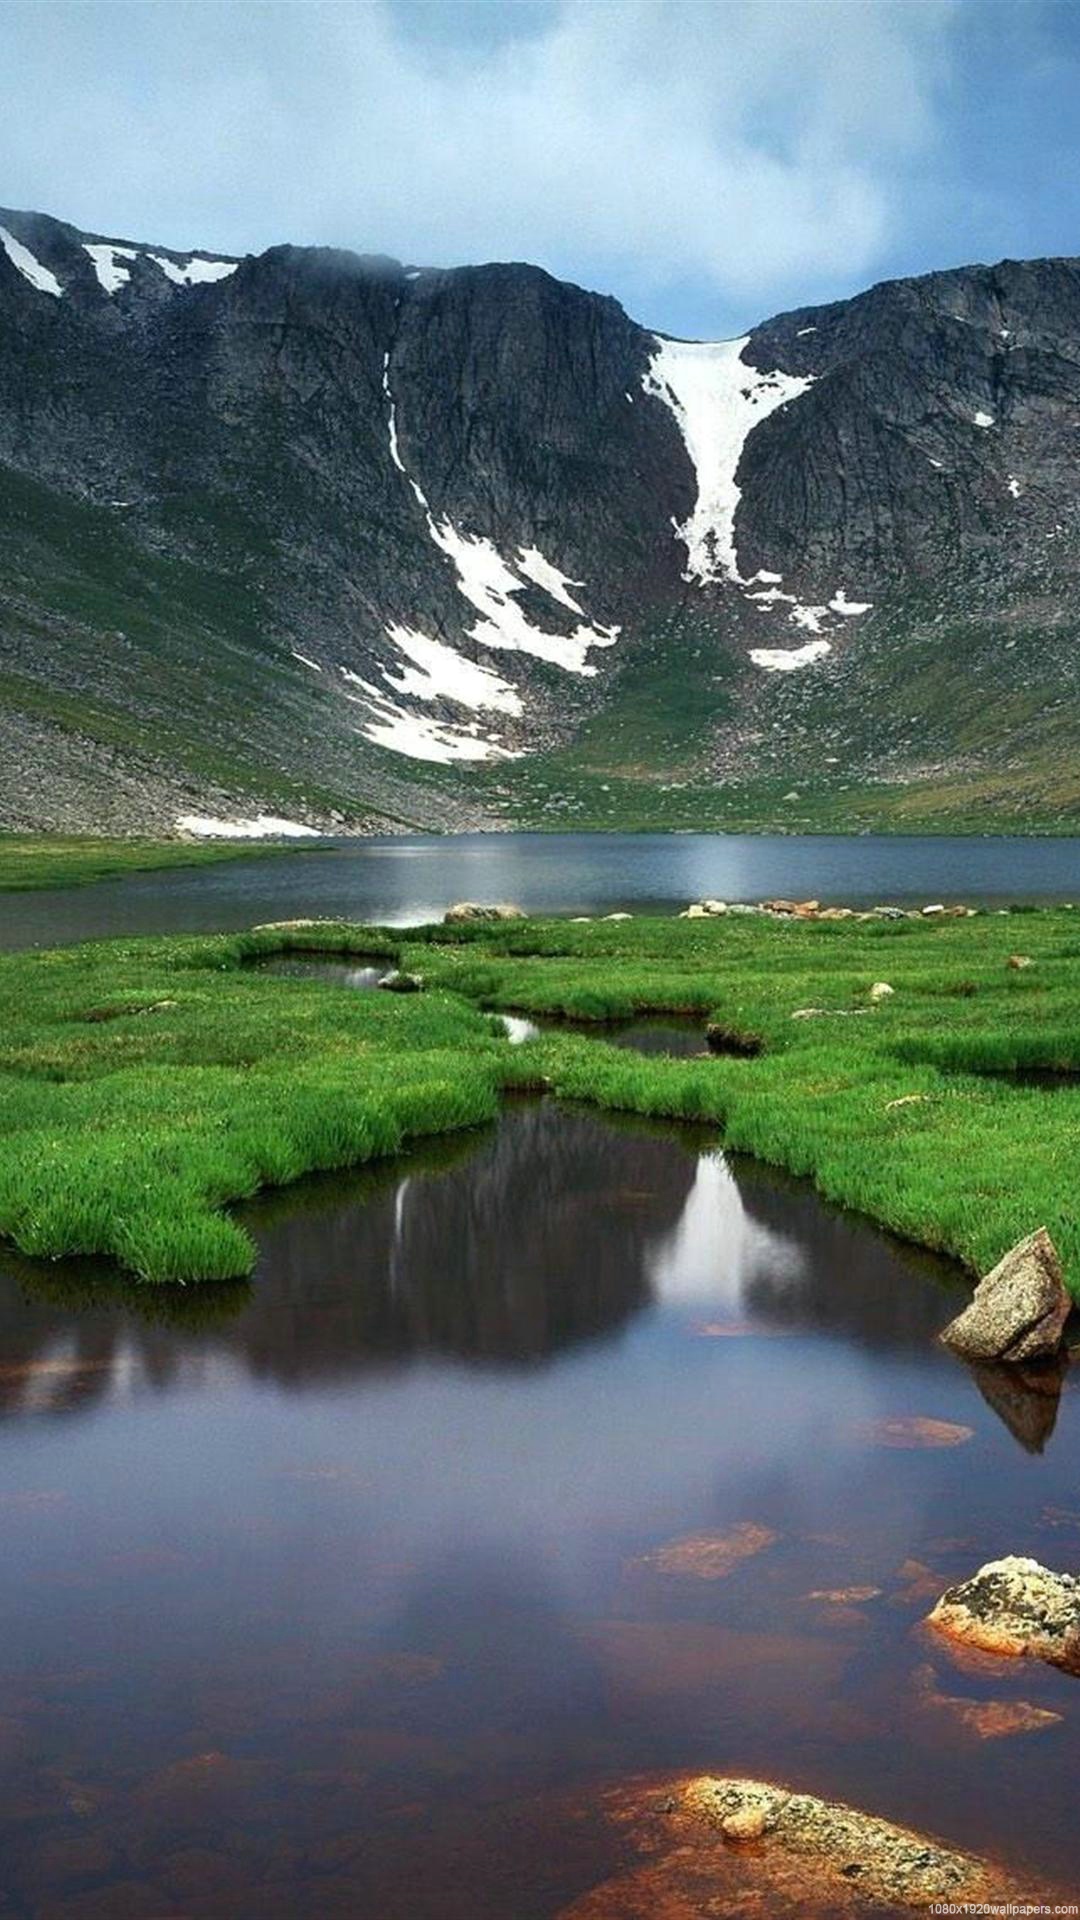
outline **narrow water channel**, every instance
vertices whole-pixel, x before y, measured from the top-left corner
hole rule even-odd
[[[844,1799],[1080,1886],[1078,1682],[1023,1662],[990,1677],[961,1670],[918,1624],[942,1586],[1007,1550],[1070,1566],[1080,1554],[1077,1398],[971,1374],[934,1341],[957,1300],[955,1277],[757,1168],[728,1163],[709,1138],[526,1101],[509,1104],[497,1125],[357,1175],[315,1180],[244,1209],[261,1251],[252,1287],[139,1292],[94,1269],[40,1268],[0,1255],[0,1771],[0,1912],[6,1920],[338,1915],[369,1920],[541,1920],[617,1869],[621,1844],[595,1811],[600,1788],[639,1772],[692,1769],[754,1772]],[[984,1741],[962,1726],[950,1699],[1022,1698],[1062,1716],[1041,1732]]]

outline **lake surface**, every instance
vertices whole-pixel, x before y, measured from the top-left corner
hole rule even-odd
[[[935,1342],[961,1297],[955,1277],[758,1169],[726,1162],[707,1137],[519,1101],[495,1125],[361,1174],[312,1181],[244,1209],[261,1251],[252,1286],[140,1292],[98,1268],[36,1267],[0,1253],[0,1915],[26,1920],[548,1920],[629,1858],[595,1807],[600,1787],[642,1770],[752,1771],[840,1797],[1080,1888],[1080,1682],[1030,1662],[966,1671],[918,1624],[941,1588],[1007,1550],[1072,1567],[1080,1554],[1078,1396],[972,1374]],[[1048,1731],[986,1741],[962,1727],[951,1699],[1024,1698],[1063,1716]],[[702,1578],[679,1544],[702,1534],[738,1544],[725,1578]],[[926,1420],[950,1423],[954,1445],[917,1445]]]
[[[144,933],[235,929],[273,918],[327,916],[396,925],[436,920],[455,900],[513,901],[536,913],[670,912],[704,896],[746,902],[778,895],[847,904],[1080,900],[1080,839],[828,836],[510,834],[356,840],[277,858],[142,875],[79,889],[0,895],[0,947],[58,944],[83,938]]]

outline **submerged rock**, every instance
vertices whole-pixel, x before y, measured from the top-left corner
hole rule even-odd
[[[977,1699],[943,1693],[938,1684],[938,1675],[929,1663],[917,1669],[913,1677],[917,1696],[923,1709],[941,1717],[965,1733],[973,1734],[980,1740],[995,1739],[1042,1731],[1062,1723],[1063,1715],[1020,1699]]]
[[[460,902],[451,906],[444,915],[444,924],[487,923],[522,919],[527,917],[523,908],[513,904],[481,904],[470,902]]]
[[[900,1416],[872,1420],[860,1423],[858,1431],[871,1444],[899,1450],[918,1450],[956,1447],[972,1439],[974,1431],[971,1427],[926,1416]]]
[[[725,1533],[700,1533],[676,1539],[635,1558],[628,1563],[629,1569],[712,1580],[727,1577],[739,1563],[774,1545],[779,1535],[766,1526],[751,1522],[740,1522]]]
[[[1033,1559],[1010,1556],[984,1565],[970,1580],[947,1589],[928,1616],[928,1624],[948,1637],[995,1655],[1035,1657],[1080,1674],[1080,1577],[1050,1571]]]
[[[776,1920],[804,1920],[827,1911],[836,1920],[883,1911],[924,1910],[933,1903],[1034,1900],[1050,1891],[1020,1885],[990,1863],[854,1807],[758,1779],[702,1776],[694,1779],[634,1784],[607,1796],[608,1816],[627,1833],[639,1862],[565,1908],[559,1920],[635,1920],[646,1914],[670,1920],[738,1913]]]
[[[1042,1227],[1012,1248],[978,1284],[969,1305],[944,1331],[941,1338],[952,1350],[971,1361],[1021,1363],[1057,1354],[1072,1303],[1064,1285],[1059,1257],[1046,1229]]]

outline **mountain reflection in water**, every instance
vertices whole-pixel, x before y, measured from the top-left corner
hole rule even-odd
[[[254,1284],[174,1290],[134,1286],[86,1263],[52,1268],[0,1257],[22,1289],[0,1284],[0,1411],[78,1410],[232,1364],[285,1385],[358,1373],[427,1352],[478,1362],[533,1364],[589,1338],[613,1335],[647,1307],[792,1328],[836,1327],[885,1344],[927,1340],[946,1316],[947,1298],[934,1287],[896,1284],[897,1255],[885,1240],[824,1211],[812,1196],[731,1167],[712,1142],[691,1132],[603,1120],[545,1102],[510,1106],[494,1128],[434,1142],[400,1162],[301,1183],[237,1210],[261,1244]]]

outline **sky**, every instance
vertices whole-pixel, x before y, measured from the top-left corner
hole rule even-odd
[[[875,280],[971,261],[1080,251],[1080,0],[340,0],[4,0],[0,8],[0,205],[41,210],[107,235],[241,254],[283,241],[344,246],[428,265],[520,258],[617,297],[633,316],[656,329],[689,337],[727,337],[780,309],[844,297]]]

